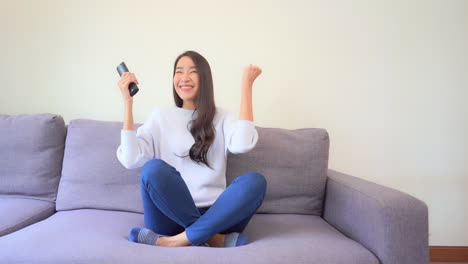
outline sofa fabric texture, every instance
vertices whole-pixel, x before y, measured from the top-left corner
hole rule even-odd
[[[377,254],[383,263],[429,263],[428,236],[429,232],[428,221],[428,208],[424,202],[402,192],[333,170],[329,170],[328,175],[327,190],[325,211],[323,216],[325,220],[347,236],[357,241]]]
[[[66,128],[63,118],[59,115],[44,113],[46,114],[22,115],[0,115],[0,237],[47,218],[55,212],[55,205],[58,183],[60,179],[66,133]]]
[[[0,195],[5,195],[23,197],[27,197],[54,202],[56,197],[58,183],[60,179],[66,133],[64,120],[61,116],[50,114],[37,114],[35,115],[0,115],[0,144],[1,148],[0,155]]]
[[[143,208],[140,191],[139,182],[141,168],[132,170],[127,169],[121,165],[116,156],[116,150],[120,143],[120,131],[122,127],[122,122],[113,122],[77,119],[71,120],[68,126],[68,131],[64,156],[62,175],[60,181],[57,199],[57,211],[90,208],[97,209],[125,211],[143,213]]]
[[[14,236],[6,236],[0,240],[0,249],[3,255],[0,259],[0,263],[30,263],[89,263],[112,264],[118,263],[161,264],[204,263],[208,264],[249,263],[263,264],[280,263],[304,263],[321,264],[325,263],[344,264],[379,264],[378,259],[365,247],[343,235],[318,216],[289,214],[256,214],[244,231],[251,241],[248,245],[232,248],[216,248],[193,246],[175,248],[159,247],[135,243],[128,241],[127,234],[130,227],[143,225],[143,218],[141,214],[117,211],[86,209],[61,211],[43,221],[16,232]],[[16,251],[20,245],[22,252],[19,256]]]
[[[268,183],[268,189],[262,206],[258,209],[257,213],[275,213],[310,214],[320,216],[322,212],[327,175],[329,152],[329,136],[326,129],[310,128],[291,130],[276,128],[265,128],[257,127],[259,139],[255,148],[251,151],[242,155],[229,153],[227,168],[227,178],[228,184],[238,176],[251,171],[256,171],[264,175]]]
[[[227,181],[228,185],[237,177],[249,171],[257,171],[265,176],[269,185],[264,201],[257,213],[291,213],[321,215],[327,175],[329,140],[327,130],[313,128],[293,130],[256,127],[259,134],[259,141],[253,150],[244,154],[229,154],[228,158]],[[115,150],[120,144],[120,131],[122,127],[121,122],[112,122],[88,120],[72,120],[68,127],[62,174],[57,201],[57,211],[65,210],[91,208],[97,209],[118,210],[143,213],[142,203],[140,195],[139,182],[141,168],[132,170],[125,169],[119,162],[115,155]]]
[[[14,197],[0,196],[0,210],[1,214],[0,221],[0,237],[45,219],[56,212],[55,203],[46,201],[28,198]]]
[[[0,263],[118,263],[247,263],[416,264],[428,264],[428,211],[425,203],[407,194],[355,177],[328,169],[329,149],[329,134],[325,129],[309,128],[292,130],[256,127],[259,137],[256,147],[248,153],[228,155],[226,175],[227,186],[237,177],[250,171],[256,171],[264,175],[267,181],[267,190],[263,203],[244,230],[249,239],[248,245],[231,248],[216,248],[197,246],[169,248],[129,242],[128,233],[133,226],[144,226],[143,209],[139,184],[141,168],[130,170],[124,168],[117,159],[116,152],[120,139],[121,122],[75,119],[65,127],[62,116],[50,114],[0,116]]]

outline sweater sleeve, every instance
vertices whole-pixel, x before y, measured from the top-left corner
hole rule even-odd
[[[134,169],[142,167],[147,161],[155,157],[155,148],[157,148],[157,141],[155,137],[159,134],[158,120],[155,119],[156,115],[152,113],[145,123],[136,130],[121,130],[121,143],[116,152],[118,159],[123,166],[128,169]]]
[[[227,148],[230,152],[234,154],[246,153],[254,148],[258,140],[258,134],[254,122],[246,120],[239,120],[235,118],[233,114],[227,111],[223,126],[224,135]]]

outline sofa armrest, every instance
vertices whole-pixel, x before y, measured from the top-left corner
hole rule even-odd
[[[358,242],[367,248],[377,256],[382,264],[429,264],[428,229],[428,209],[425,203],[405,193],[352,176],[328,169],[328,175],[323,217],[331,225],[348,237]]]

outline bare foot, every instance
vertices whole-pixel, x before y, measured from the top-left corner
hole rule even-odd
[[[225,235],[223,234],[217,234],[215,235],[207,241],[211,248],[212,247],[224,247],[224,243]]]
[[[169,239],[171,238],[169,237],[159,237],[157,240],[155,245],[157,246],[170,247],[176,247],[176,243],[175,243]]]
[[[165,236],[159,237],[155,244],[156,246],[175,247],[180,247],[192,245],[191,244],[186,235],[185,231],[175,236]]]

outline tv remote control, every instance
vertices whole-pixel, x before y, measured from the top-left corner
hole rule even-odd
[[[139,90],[138,86],[134,83],[133,82],[129,84],[129,88],[130,96],[132,96],[133,97]],[[129,71],[125,63],[123,61],[117,68],[117,70],[120,76],[126,72],[130,72]]]

